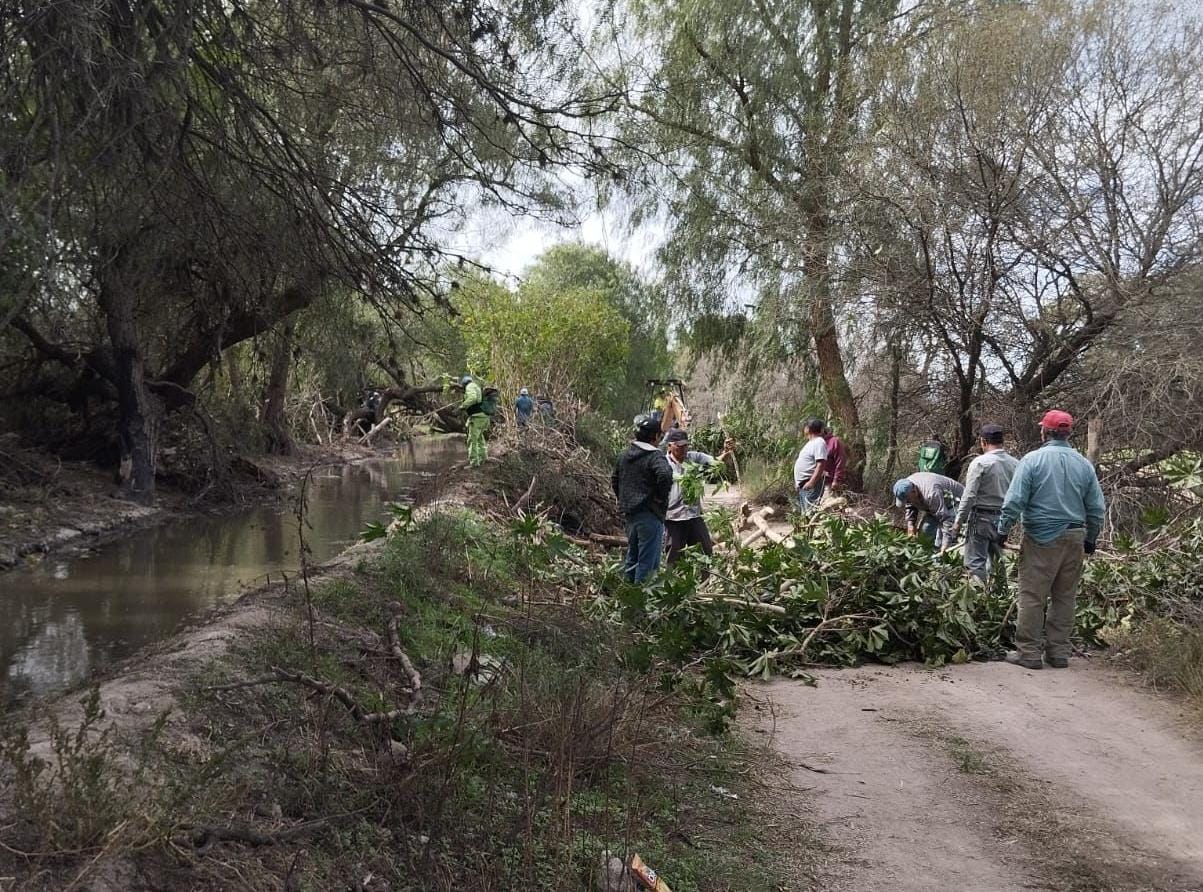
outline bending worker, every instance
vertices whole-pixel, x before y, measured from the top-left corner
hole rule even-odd
[[[1024,528],[1018,571],[1018,608],[1015,639],[1016,650],[1008,653],[1005,661],[1030,669],[1042,669],[1041,655],[1050,668],[1067,668],[1070,651],[1069,639],[1075,619],[1076,594],[1086,555],[1093,554],[1104,517],[1104,497],[1093,465],[1067,443],[1073,428],[1073,417],[1064,411],[1052,410],[1045,414],[1040,423],[1043,445],[1020,459],[1008,491],[997,528],[1001,540],[1019,520]]]
[[[932,541],[942,553],[953,543],[952,531],[958,503],[963,493],[962,485],[951,478],[931,472],[921,471],[899,480],[893,485],[893,493],[897,506],[905,508],[908,535]]]
[[[1001,548],[997,535],[997,526],[1006,494],[1019,461],[1004,448],[1004,430],[999,424],[983,424],[980,433],[980,446],[983,453],[971,462],[952,530],[952,536],[954,543],[963,528],[965,532],[964,564],[973,575],[984,583],[988,580],[994,563],[1001,555]]]

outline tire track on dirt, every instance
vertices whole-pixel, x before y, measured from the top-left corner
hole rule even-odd
[[[1203,890],[1203,747],[1183,731],[1171,707],[1102,670],[1077,662],[1069,672],[1028,673],[1002,664],[977,664],[934,671],[908,666],[821,671],[817,688],[780,680],[766,687],[775,709],[773,746],[795,766],[793,782],[813,789],[813,820],[845,857],[821,888],[922,890],[938,886],[966,889],[1186,890]]]

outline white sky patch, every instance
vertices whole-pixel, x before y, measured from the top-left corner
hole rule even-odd
[[[574,225],[558,225],[533,219],[497,214],[490,220],[469,227],[470,231],[481,236],[492,235],[481,239],[475,252],[469,252],[510,281],[516,280],[545,251],[554,245],[569,242],[581,242],[600,247],[616,258],[627,262],[649,278],[654,278],[657,271],[656,253],[663,237],[663,227],[652,224],[633,230],[613,208],[603,208],[590,213]]]

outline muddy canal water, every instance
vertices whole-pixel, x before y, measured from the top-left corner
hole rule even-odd
[[[62,557],[49,556],[37,565],[0,574],[0,705],[54,692],[84,680],[94,669],[128,656],[146,644],[168,637],[183,624],[211,608],[236,599],[245,589],[298,570],[299,543],[295,508],[285,504],[261,507],[234,515],[194,517],[144,530],[90,552]],[[453,438],[421,438],[399,447],[396,457],[317,469],[308,490],[308,526],[305,535],[313,563],[325,562],[355,542],[367,523],[386,517],[386,502],[409,499],[424,479],[443,470],[463,454],[463,443]]]

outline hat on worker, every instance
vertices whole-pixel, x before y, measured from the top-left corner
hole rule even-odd
[[[637,435],[641,437],[651,437],[659,431],[660,427],[660,421],[652,416],[647,414],[641,414],[634,419],[634,428]]]
[[[528,388],[524,387],[520,389],[519,394],[524,396],[529,395],[529,391]]]
[[[980,432],[981,439],[989,443],[1002,443],[1005,432],[1004,428],[1000,425],[992,423],[987,423],[982,425]]]
[[[895,501],[896,507],[902,507],[906,504],[908,495],[913,484],[908,478],[903,478],[896,481],[892,490]]]
[[[1047,411],[1040,421],[1040,427],[1049,431],[1067,432],[1072,430],[1074,421],[1072,416],[1063,410],[1054,410]]]
[[[689,443],[689,435],[687,431],[679,429],[672,429],[667,436],[667,444]]]
[[[465,386],[472,382],[472,377],[468,374],[464,374],[461,378],[459,382],[461,386]]]

